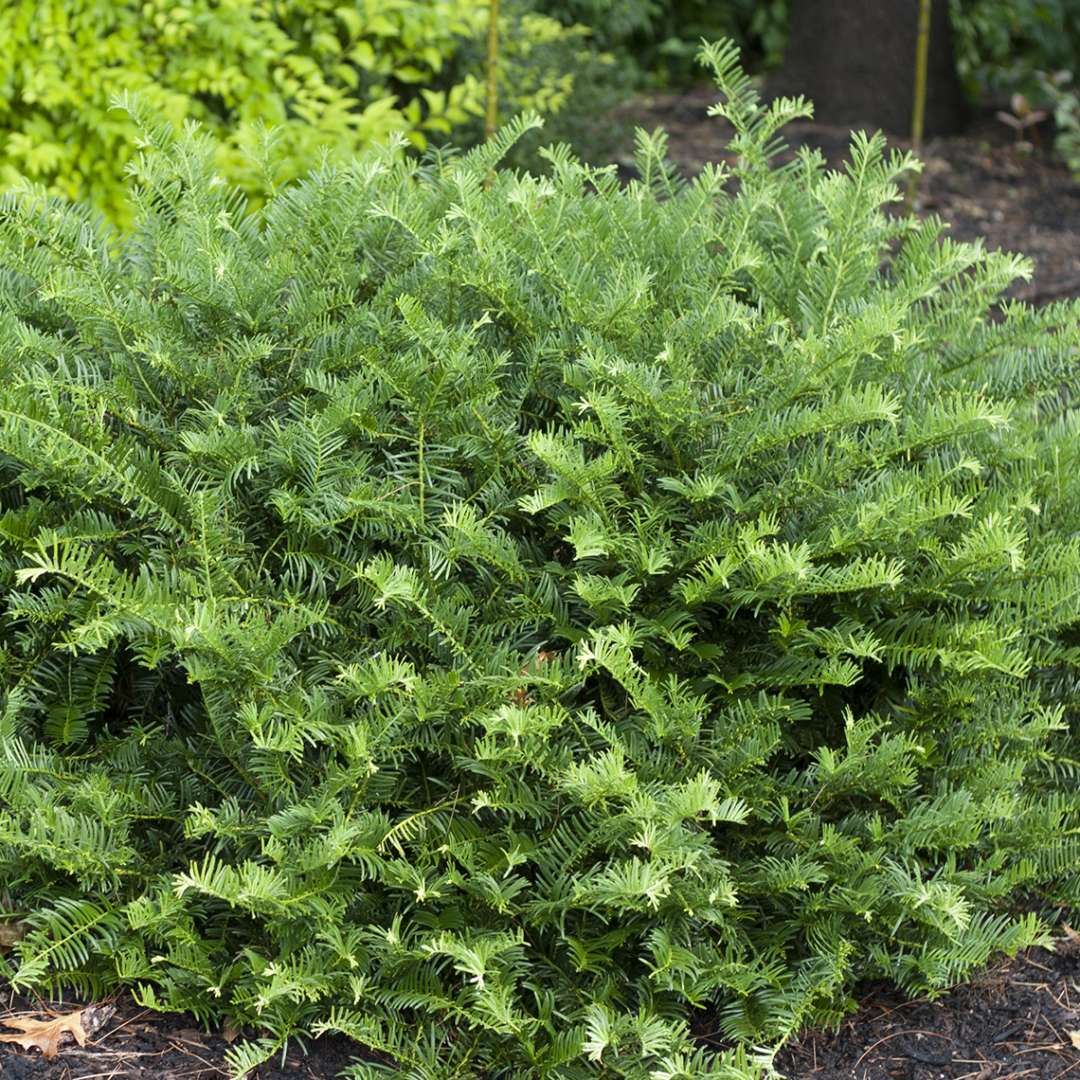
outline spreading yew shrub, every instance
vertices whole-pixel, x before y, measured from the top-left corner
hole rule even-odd
[[[1034,310],[1000,298],[1025,261],[947,239],[941,223],[886,214],[910,161],[859,135],[844,172],[829,172],[813,152],[776,167],[777,130],[803,103],[759,104],[728,45],[707,49],[733,131],[731,161],[683,184],[663,158],[663,137],[641,135],[635,183],[551,149],[547,176],[500,171],[496,162],[527,121],[472,153],[412,159],[390,146],[280,190],[256,213],[214,171],[211,142],[152,131],[132,177],[133,232],[114,235],[78,206],[9,195],[0,212],[0,571],[5,586],[0,658],[0,876],[7,919],[23,934],[0,968],[23,987],[131,988],[145,1004],[255,1025],[262,1035],[233,1051],[238,1070],[270,1054],[295,1032],[344,1031],[373,1051],[354,1075],[420,1078],[746,1077],[761,1069],[761,1054],[801,1026],[842,1016],[856,978],[885,976],[912,990],[934,990],[1047,932],[1017,893],[1076,900],[1080,818],[1070,732],[1080,648],[1080,438],[1077,303]],[[707,1009],[732,1046],[721,1053],[694,1047],[687,1021]]]

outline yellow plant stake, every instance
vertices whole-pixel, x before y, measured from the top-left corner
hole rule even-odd
[[[916,156],[921,153],[925,116],[931,12],[932,0],[920,0],[917,36],[912,123],[912,151]],[[919,172],[913,170],[909,178],[905,201],[905,209],[908,214],[913,212],[918,189]]]
[[[499,0],[490,0],[490,6],[487,45],[487,94],[485,120],[485,136],[490,139],[496,131],[498,116],[498,71],[499,49],[498,19],[499,15]]]

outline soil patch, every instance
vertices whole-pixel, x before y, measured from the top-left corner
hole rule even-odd
[[[920,155],[924,163],[917,209],[923,215],[936,214],[952,225],[951,234],[962,241],[984,237],[988,248],[1024,253],[1036,262],[1034,278],[1014,285],[1010,294],[1035,304],[1080,295],[1080,183],[1048,153],[1053,137],[1048,131],[1039,135],[1043,147],[1026,152],[1018,148],[1009,129],[993,117],[979,119],[964,134],[927,140]],[[730,129],[718,118],[709,118],[705,112],[718,96],[712,87],[701,87],[686,93],[639,98],[619,109],[619,117],[634,127],[665,128],[669,137],[669,155],[687,176],[696,174],[704,164],[724,160]],[[818,147],[833,167],[843,165],[851,138],[848,128],[798,121],[784,129],[790,157],[799,146]],[[631,140],[616,155],[615,160],[629,175],[633,161]],[[910,141],[890,136],[890,145],[908,149]]]
[[[835,1032],[810,1031],[785,1047],[775,1061],[780,1074],[792,1080],[1080,1080],[1080,937],[1064,938],[1054,952],[1035,948],[1013,960],[998,963],[971,982],[934,1001],[905,999],[896,989],[882,984],[863,987],[861,1008]],[[69,1040],[52,1061],[35,1052],[0,1044],[0,1076],[5,1080],[214,1080],[228,1075],[224,1059],[229,1045],[221,1034],[207,1034],[190,1016],[158,1015],[120,999],[108,1020],[80,1048]],[[363,1052],[359,1046],[343,1037],[326,1037],[306,1044],[292,1043],[284,1060],[280,1055],[251,1074],[251,1080],[331,1080]],[[40,1012],[46,1005],[9,995],[0,1004],[0,1020]],[[68,1013],[80,1006],[69,1002],[50,1006],[57,1013]]]
[[[61,1043],[57,1055],[49,1061],[34,1049],[25,1050],[10,1044],[0,1044],[0,1079],[5,1080],[220,1080],[230,1074],[225,1062],[230,1043],[221,1033],[207,1033],[192,1016],[156,1013],[139,1007],[128,998],[109,1002],[104,1023],[97,1027],[88,1025],[86,1046],[79,1047],[69,1036]],[[326,1036],[302,1045],[295,1040],[285,1050],[249,1074],[250,1080],[332,1080],[362,1053],[357,1045],[342,1037]],[[0,1025],[12,1018],[48,1017],[52,1014],[68,1015],[81,1007],[71,1001],[50,1003],[17,996],[9,991],[0,998]],[[0,1026],[2,1034],[19,1034],[9,1028]],[[257,1033],[244,1031],[242,1035],[252,1037]]]
[[[1036,948],[1012,961],[996,965],[969,984],[957,988],[936,1001],[905,1000],[896,990],[884,987],[869,988],[861,1007],[836,1033],[811,1032],[784,1048],[777,1060],[778,1071],[793,1080],[1007,1080],[1075,1080],[1080,1077],[1080,946],[1067,940],[1053,953]]]

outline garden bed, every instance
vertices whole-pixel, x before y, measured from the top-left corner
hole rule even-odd
[[[387,160],[355,187],[328,171],[266,210],[267,233],[251,230],[213,170],[212,149],[189,135],[146,164],[144,230],[121,260],[100,237],[100,270],[81,219],[22,208],[8,252],[14,350],[36,350],[6,390],[7,444],[26,503],[48,491],[52,526],[22,514],[40,554],[8,553],[23,612],[50,611],[30,660],[40,691],[62,701],[66,728],[46,734],[65,770],[16,761],[25,834],[25,889],[38,925],[17,940],[24,971],[161,983],[159,1000],[279,1033],[332,1026],[438,1076],[532,1075],[535,986],[553,984],[543,1075],[640,1076],[641,1054],[695,1056],[684,1029],[650,1006],[621,1017],[608,1001],[648,1001],[657,975],[705,1000],[746,994],[745,1037],[761,1043],[810,1016],[825,971],[840,993],[854,952],[925,987],[976,980],[931,1003],[863,984],[860,1010],[833,1035],[810,1031],[785,1049],[779,1068],[789,1077],[1064,1078],[1080,1069],[1079,939],[981,971],[988,959],[1042,940],[1034,920],[998,918],[1005,890],[1037,889],[1075,863],[1073,818],[1045,811],[1046,789],[1015,782],[1032,761],[1055,762],[1056,713],[1034,709],[1019,679],[1076,620],[1078,463],[1058,384],[1076,393],[1074,311],[1062,306],[996,325],[984,313],[1014,264],[964,246],[949,265],[932,241],[878,267],[897,231],[878,211],[896,178],[865,146],[859,181],[787,183],[749,168],[739,178],[763,220],[716,217],[712,199],[601,188],[602,200],[499,172],[475,157],[422,180]],[[1040,259],[1039,277],[1017,292],[1036,303],[1080,291],[1070,236],[1080,214],[1074,183],[1041,158],[977,135],[929,145],[921,208]],[[230,1041],[181,1015],[160,1016],[122,1000],[53,1007],[79,1040],[32,1028],[39,1001],[0,998],[0,1022],[50,1055],[0,1044],[3,1080],[225,1076]],[[643,106],[673,131],[671,155],[689,170],[721,154],[724,133],[692,96]],[[342,1038],[289,1046],[251,1076],[334,1077],[360,1045]],[[186,360],[148,369],[114,317],[124,304]],[[713,59],[735,123],[755,108],[729,52]],[[77,653],[72,672],[44,665],[59,619]],[[848,135],[804,124],[791,135],[841,157]],[[999,506],[1028,505],[1041,483],[1040,513],[1008,533]],[[297,603],[290,563],[267,563],[301,551],[313,602]],[[862,672],[845,655],[898,669],[848,696]],[[538,358],[523,387],[503,372],[506,355]],[[833,935],[822,933],[820,900],[845,892]],[[789,247],[775,242],[774,207],[801,225]],[[550,346],[555,334],[588,344],[575,367]],[[730,283],[755,272],[757,305],[741,305]],[[114,680],[101,641],[120,674],[108,703],[78,688]],[[1021,541],[1041,578],[1035,599],[1020,574]],[[382,367],[370,386],[347,383],[359,358]],[[754,960],[776,953],[776,978],[756,989]],[[217,440],[231,425],[248,431],[258,454]],[[151,657],[162,671],[147,693],[132,657]],[[610,627],[623,608],[639,619],[640,639]],[[103,387],[135,417],[120,434]],[[646,646],[665,683],[645,676],[633,650]],[[873,701],[907,700],[885,729]],[[705,1011],[693,1017],[699,1042],[718,1038]],[[787,694],[791,687],[817,687],[820,709]],[[330,1004],[353,997],[364,1009],[328,1018]],[[85,897],[48,896],[70,874]],[[944,669],[937,687],[919,685],[930,660]],[[826,194],[834,197],[825,237],[815,231]],[[753,259],[720,261],[750,236]],[[772,506],[794,523],[787,533],[768,522]],[[73,445],[89,480],[72,485]],[[889,815],[850,812],[852,795]],[[576,938],[552,911],[574,910]],[[703,660],[724,659],[701,688]],[[293,690],[310,669],[311,700]],[[205,987],[229,987],[217,1008]],[[646,147],[643,171],[664,169]],[[569,570],[575,560],[613,577]],[[493,658],[492,641],[520,645]]]
[[[1036,948],[1010,962],[998,963],[971,983],[957,988],[937,1001],[906,1000],[889,986],[869,990],[859,1010],[834,1034],[811,1033],[784,1049],[776,1063],[780,1072],[793,1080],[1016,1080],[1056,1080],[1080,1076],[1080,946],[1066,940],[1054,953]]]
[[[783,1049],[777,1061],[778,1072],[792,1080],[1071,1080],[1080,1079],[1080,943],[1065,937],[1054,952],[1034,948],[1012,961],[998,963],[972,982],[934,1001],[905,999],[893,987],[867,986],[861,1009],[836,1032],[811,1032]],[[111,1017],[82,1049],[69,1042],[51,1062],[12,1047],[0,1047],[0,1075],[6,1080],[203,1080],[225,1075],[226,1039],[220,1034],[206,1034],[190,1016],[158,1016],[122,1000]],[[323,1038],[303,1048],[293,1043],[286,1057],[260,1067],[251,1080],[329,1080],[345,1067],[356,1049],[344,1038]],[[0,1018],[25,1015],[36,1003],[8,995]],[[69,1003],[54,1009],[67,1013],[76,1007]],[[710,1042],[706,1024],[701,1039]]]

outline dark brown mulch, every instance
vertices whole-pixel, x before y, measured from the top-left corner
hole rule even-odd
[[[230,1044],[220,1033],[206,1033],[191,1016],[160,1014],[140,1008],[130,1000],[112,1002],[114,1010],[99,1028],[89,1030],[87,1044],[80,1048],[67,1036],[53,1059],[45,1060],[37,1050],[24,1050],[11,1044],[0,1044],[0,1079],[5,1080],[219,1080],[230,1075],[224,1061]],[[249,1074],[250,1080],[333,1080],[359,1055],[359,1048],[346,1038],[329,1036],[307,1042],[306,1048],[292,1041],[284,1058],[281,1053]],[[68,1014],[80,1008],[79,1004],[31,1001],[8,992],[0,1000],[0,1025],[9,1018],[33,1015],[47,1020],[50,1014]],[[18,1034],[0,1026],[0,1032]]]
[[[859,1011],[850,1017],[836,1033],[811,1032],[784,1048],[776,1062],[779,1071],[793,1080],[1005,1080],[1078,1080],[1080,1076],[1080,945],[1066,939],[1054,953],[1036,948],[1012,961],[997,964],[967,986],[958,987],[937,1001],[906,1000],[894,990],[882,987],[868,992]]]
[[[928,140],[920,155],[925,164],[917,209],[923,214],[936,214],[952,224],[951,234],[964,241],[984,236],[988,247],[1023,253],[1036,261],[1034,280],[1014,286],[1013,295],[1036,304],[1080,295],[1080,184],[1049,152],[1052,134],[1040,132],[1041,147],[1027,153],[1018,149],[1010,129],[994,118],[983,118],[964,134]],[[622,119],[649,130],[662,126],[669,134],[669,156],[688,175],[696,174],[704,164],[723,160],[729,131],[721,121],[705,114],[717,97],[714,88],[704,87],[687,93],[638,99],[619,110]],[[784,131],[791,151],[802,145],[817,146],[834,167],[845,160],[850,140],[849,129],[798,121]],[[628,169],[633,159],[629,146],[616,155],[619,164]],[[890,136],[890,145],[909,148],[908,140]]]
[[[1063,938],[1054,952],[1034,948],[1014,960],[999,962],[971,982],[934,1001],[908,1000],[888,986],[865,987],[861,1009],[846,1020],[837,1032],[810,1031],[785,1047],[775,1061],[780,1074],[793,1080],[1080,1080],[1080,937]],[[228,1043],[220,1034],[207,1034],[189,1017],[154,1014],[120,1001],[115,1011],[82,1049],[69,1041],[52,1061],[8,1045],[0,1045],[0,1076],[5,1080],[210,1080],[228,1075],[224,1064]],[[360,1048],[344,1038],[324,1038],[308,1044],[308,1052],[292,1043],[284,1062],[280,1056],[250,1075],[253,1080],[332,1080],[359,1054]],[[0,1020],[25,1014],[37,1005],[9,995],[0,1009]],[[77,1005],[54,1005],[56,1012],[71,1012]]]

